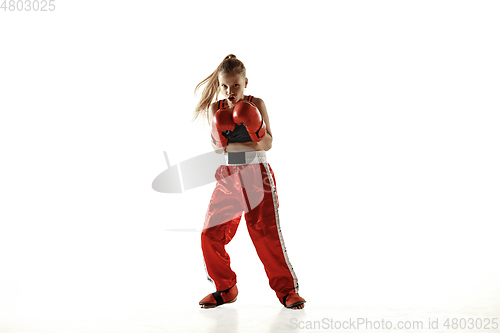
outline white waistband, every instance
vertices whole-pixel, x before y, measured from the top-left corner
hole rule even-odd
[[[250,164],[263,163],[267,163],[266,155],[265,151],[250,151],[246,152],[224,152],[225,157],[226,165],[241,165]]]

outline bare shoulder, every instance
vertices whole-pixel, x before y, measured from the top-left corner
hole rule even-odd
[[[252,100],[253,103],[260,109],[261,106],[265,107],[265,103],[264,103],[263,99],[255,97]]]
[[[211,123],[211,121],[214,115],[217,111],[217,102],[215,102],[211,104],[208,110],[208,122]]]
[[[262,115],[267,115],[267,109],[265,104],[263,100],[263,99],[255,97],[252,99],[252,103],[254,103],[257,108],[258,108]]]
[[[216,113],[218,104],[218,102],[214,102],[210,105],[209,110],[209,114],[212,116]]]

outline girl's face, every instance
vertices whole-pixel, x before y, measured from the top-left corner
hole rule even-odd
[[[227,73],[219,74],[219,87],[221,94],[227,98],[229,106],[232,107],[240,101],[244,99],[244,91],[249,80],[241,74]]]

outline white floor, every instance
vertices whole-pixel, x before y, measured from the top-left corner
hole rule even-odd
[[[237,302],[212,309],[200,309],[197,304],[202,297],[213,291],[212,286],[205,278],[199,243],[199,233],[138,234],[113,238],[113,244],[118,247],[104,251],[94,239],[93,248],[100,257],[91,253],[75,258],[73,262],[59,262],[55,256],[45,263],[51,269],[44,271],[41,263],[34,272],[25,269],[17,279],[0,277],[0,333],[142,333],[165,332],[274,332],[379,331],[389,330],[388,321],[392,326],[391,331],[426,332],[460,332],[445,327],[446,320],[473,319],[476,324],[490,322],[490,329],[483,332],[495,332],[491,320],[500,317],[500,291],[497,273],[477,267],[475,272],[466,261],[454,271],[436,269],[444,263],[432,266],[429,260],[412,270],[401,270],[406,267],[402,263],[377,269],[368,266],[368,262],[359,261],[348,267],[339,267],[338,253],[331,257],[329,263],[324,259],[308,260],[299,255],[293,237],[289,237],[291,257],[299,277],[301,295],[307,299],[306,308],[300,311],[285,309],[278,301],[268,284],[263,268],[255,254],[245,229],[241,227],[234,240],[228,247],[238,279],[239,293]],[[421,325],[405,330],[396,328],[400,321],[409,325]],[[143,240],[136,248],[129,239]],[[127,247],[119,248],[122,238],[126,239]],[[437,321],[439,327],[430,329],[429,324]],[[347,260],[357,259],[354,252]],[[85,262],[84,258],[92,258],[92,262]],[[476,332],[475,328],[461,331]],[[460,269],[469,274],[460,274]],[[346,329],[338,329],[341,324]]]
[[[143,333],[166,332],[263,332],[314,332],[340,330],[337,325],[344,325],[343,331],[379,331],[388,330],[388,325],[392,326],[392,331],[431,332],[461,331],[448,329],[444,325],[448,317],[452,325],[453,318],[479,319],[484,325],[488,319],[500,318],[500,309],[498,299],[471,298],[453,302],[439,304],[431,301],[426,304],[418,304],[392,305],[388,304],[370,305],[359,304],[355,305],[347,305],[334,301],[329,304],[318,295],[309,295],[306,309],[299,311],[289,310],[267,300],[258,304],[247,295],[242,297],[235,303],[208,310],[199,309],[195,303],[188,305],[183,302],[177,307],[169,306],[123,311],[103,310],[99,313],[87,314],[73,313],[69,315],[63,312],[42,316],[31,315],[2,318],[0,326],[0,332],[7,333],[35,332],[40,333],[99,333],[118,333],[139,332]],[[406,325],[416,325],[406,330],[397,328],[398,322],[402,322]],[[439,322],[433,329],[429,329],[429,322]],[[490,329],[484,331],[495,332],[500,330]],[[476,332],[476,329],[462,331]],[[192,299],[195,295],[188,294]]]

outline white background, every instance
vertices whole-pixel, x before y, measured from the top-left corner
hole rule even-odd
[[[125,331],[122,314],[157,313],[159,331],[182,331],[189,321],[203,322],[209,312],[197,312],[197,302],[214,288],[206,281],[198,232],[172,232],[165,229],[201,229],[214,183],[178,195],[152,191],[151,181],[166,168],[163,150],[167,152],[172,165],[210,150],[208,126],[190,120],[197,101],[192,91],[199,82],[211,73],[227,54],[233,53],[245,63],[249,82],[246,93],[265,99],[275,140],[267,157],[276,174],[283,236],[311,317],[315,307],[371,305],[376,313],[389,317],[388,305],[430,308],[462,302],[499,314],[499,236],[500,162],[499,149],[500,5],[494,1],[219,1],[107,1],[55,1],[55,12],[0,11],[0,132],[1,152],[0,195],[0,332],[56,332],[101,318],[108,329],[95,324],[82,331]],[[236,306],[269,304],[269,311],[283,311],[270,287],[243,223],[228,249],[239,281],[240,296]],[[239,320],[239,332],[245,332],[245,321]],[[137,332],[156,331],[144,326]],[[194,307],[197,318],[190,317]]]

